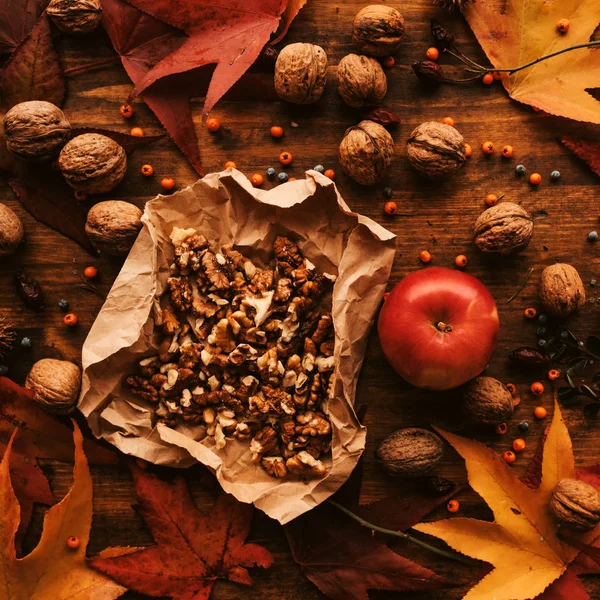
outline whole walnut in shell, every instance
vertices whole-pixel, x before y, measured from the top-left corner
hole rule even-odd
[[[60,154],[58,163],[60,169],[68,184],[76,190],[91,194],[100,194],[113,190],[122,180],[127,170],[127,159],[125,151],[118,143],[106,136],[94,133],[89,133],[77,136],[67,143]]]
[[[92,243],[97,249],[110,255],[122,256],[127,254],[135,241],[142,226],[141,220],[142,212],[139,208],[130,203],[121,201],[106,201],[95,204],[88,212],[85,230]]]
[[[411,165],[422,174],[432,178],[437,178],[449,175],[458,170],[464,163],[466,159],[464,148],[465,143],[463,137],[454,127],[441,123],[432,121],[423,123],[413,130],[407,142],[407,156]]]
[[[102,15],[102,10],[98,0],[52,0],[48,6],[46,12],[58,29],[66,33],[81,34],[86,34],[95,30],[100,23]]]
[[[283,48],[280,52],[275,65],[274,85],[277,95],[285,101],[297,104],[310,104],[318,101],[322,95],[326,84],[327,56],[324,50],[319,46],[307,43],[294,43]]]
[[[33,400],[48,412],[55,414],[67,414],[74,410],[78,399],[81,383],[81,372],[78,366],[68,361],[52,359],[43,359],[34,364],[25,381],[25,387],[33,391]]]
[[[463,410],[464,416],[473,423],[485,425],[498,425],[507,421],[511,418],[513,411],[513,396],[505,385],[492,377],[480,376],[468,383],[464,391]]]
[[[437,435],[430,431],[418,428],[404,428],[393,433],[382,441],[375,453],[384,470],[391,475],[407,477],[417,477],[431,472],[441,460],[444,450],[443,442]]]
[[[369,5],[360,10],[354,18],[352,39],[354,43],[361,53],[371,56],[381,57],[396,53],[405,31],[404,19],[400,12],[394,8],[384,5]]]
[[[550,506],[556,518],[562,524],[576,529],[587,530],[594,528],[600,521],[600,496],[595,488],[589,484],[580,480],[566,478],[559,481],[553,490],[550,502]]]
[[[382,126],[372,121],[364,120],[356,126],[351,127],[347,130],[339,148],[339,161],[344,171],[357,182],[363,185],[373,185],[382,179],[386,174],[394,154],[394,142],[388,131]]]
[[[345,103],[352,107],[359,107],[372,105],[382,100],[387,92],[387,81],[386,76],[379,62],[373,58],[354,54],[349,54],[342,59],[338,66],[338,91]]]
[[[565,318],[585,304],[586,297],[583,283],[576,269],[569,264],[558,263],[545,268],[541,275],[540,296],[542,304],[547,312],[553,316],[561,318]]]
[[[505,256],[522,251],[528,246],[533,232],[533,219],[527,211],[518,205],[510,202],[503,202],[484,211],[475,222],[474,229],[475,244],[484,252],[495,253]]]
[[[13,254],[20,244],[23,238],[24,232],[22,223],[18,216],[6,205],[0,203],[0,256],[5,256]]]
[[[60,108],[51,103],[43,101],[28,101],[17,104],[6,113],[4,120],[4,126],[5,138],[8,150],[14,155],[22,159],[32,161],[42,161],[54,158],[68,140],[71,134],[71,127],[64,114]]]

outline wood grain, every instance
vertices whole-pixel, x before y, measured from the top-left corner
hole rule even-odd
[[[283,148],[295,154],[290,176],[299,177],[317,163],[336,170],[338,187],[351,208],[377,220],[399,236],[391,285],[420,266],[417,256],[425,247],[433,254],[433,264],[451,266],[457,253],[469,256],[468,272],[484,280],[498,301],[502,331],[488,374],[517,384],[523,399],[504,438],[480,432],[478,437],[502,452],[517,435],[516,424],[525,418],[531,422],[527,448],[514,467],[523,471],[546,423],[535,422],[531,413],[538,402],[551,409],[551,393],[538,400],[527,393],[530,376],[511,370],[506,354],[516,346],[535,343],[535,324],[523,321],[524,307],[538,305],[537,288],[542,267],[557,261],[569,262],[578,268],[590,299],[600,296],[588,282],[598,276],[598,246],[587,241],[587,232],[598,227],[597,198],[599,180],[555,141],[559,132],[577,133],[591,128],[544,115],[510,100],[499,84],[443,87],[426,92],[410,71],[410,62],[421,59],[430,44],[428,19],[436,16],[452,27],[464,52],[484,61],[479,47],[460,16],[450,17],[424,0],[396,4],[406,18],[407,32],[397,56],[397,65],[388,72],[389,91],[384,104],[402,116],[402,124],[395,135],[397,153],[388,180],[372,188],[359,187],[340,172],[336,151],[346,128],[358,121],[361,113],[343,105],[335,89],[335,64],[351,50],[351,25],[354,14],[366,3],[356,0],[311,0],[293,24],[284,43],[307,41],[322,45],[329,57],[329,82],[324,98],[317,105],[299,108],[280,103],[223,101],[212,112],[225,126],[220,136],[210,135],[200,122],[201,102],[192,104],[206,172],[217,170],[230,158],[248,175],[277,165],[277,156]],[[17,212],[25,224],[26,242],[17,256],[0,264],[0,307],[34,343],[30,351],[18,347],[8,363],[11,378],[21,383],[33,362],[43,357],[59,357],[79,362],[82,343],[123,262],[105,256],[93,261],[78,246],[36,222],[18,205],[7,186],[0,187],[0,199]],[[452,394],[430,394],[408,387],[388,366],[373,332],[360,381],[357,402],[369,404],[366,419],[368,434],[362,495],[364,502],[387,496],[400,485],[384,476],[372,459],[376,443],[397,428],[438,423],[453,401]],[[119,106],[132,87],[123,69],[118,65],[69,77],[65,112],[75,127],[99,127],[125,131],[137,124],[148,134],[163,133],[159,124],[145,104],[135,103],[135,117],[127,123],[119,117]],[[95,487],[93,531],[89,551],[94,554],[109,545],[149,545],[153,540],[131,506],[136,503],[130,475],[124,466],[93,469]],[[276,565],[267,572],[257,572],[253,589],[229,583],[217,583],[212,597],[218,600],[257,599],[315,600],[323,597],[292,561],[281,527],[257,512],[251,538],[274,552]],[[472,224],[483,208],[483,198],[488,192],[501,193],[531,211],[545,211],[548,216],[536,219],[533,240],[527,251],[513,259],[497,260],[484,257],[472,243]],[[422,179],[409,168],[403,146],[412,129],[423,121],[440,119],[450,115],[475,152],[457,177],[433,184]],[[158,192],[162,176],[173,176],[180,188],[193,182],[196,175],[168,137],[132,157],[127,177],[109,199],[125,199],[141,206]],[[64,67],[70,68],[114,55],[103,31],[81,39],[61,37],[58,44]],[[579,408],[564,410],[574,443],[577,466],[598,463],[597,426],[585,423]],[[47,309],[38,315],[23,307],[13,291],[12,272],[21,267],[42,282],[47,298]],[[476,575],[403,542],[393,548],[437,571],[465,582]],[[596,333],[600,303],[590,303],[569,323],[576,334]],[[58,497],[68,490],[71,466],[47,461],[43,466]],[[490,512],[475,493],[463,492],[460,496],[462,515],[491,519]],[[489,138],[499,147],[509,142],[516,149],[513,160],[482,156],[478,147]],[[213,497],[200,483],[198,467],[185,473],[200,507],[207,509]],[[98,295],[79,287],[83,268],[92,262],[99,268]],[[461,460],[449,450],[438,474],[457,479],[465,472]],[[463,596],[469,585],[448,591],[401,595],[407,599],[457,599]],[[518,162],[543,175],[544,183],[536,190],[513,173]],[[57,301],[66,297],[81,323],[76,329],[64,328]],[[384,186],[391,185],[401,214],[393,218],[382,215]],[[42,513],[37,511],[24,547],[31,548],[40,532]],[[532,267],[536,270],[521,295],[509,305],[505,302]],[[583,579],[590,596],[600,598],[600,580],[591,577]],[[138,174],[142,163],[153,163],[156,175],[149,181]],[[272,123],[285,127],[285,137],[274,142],[268,133]],[[551,185],[548,174],[556,168],[562,173],[561,183]],[[401,597],[392,593],[372,592],[372,599]],[[445,518],[442,508],[432,517]],[[142,598],[130,592],[124,598]]]

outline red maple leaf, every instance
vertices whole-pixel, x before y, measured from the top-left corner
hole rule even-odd
[[[568,137],[562,137],[559,141],[564,145],[589,166],[591,170],[599,176],[600,176],[600,143],[595,141],[579,140]]]
[[[39,17],[48,5],[49,0],[19,0],[19,2],[14,2],[10,0],[0,0],[0,55],[11,53],[25,38],[33,28]]]
[[[251,526],[253,506],[239,502],[232,496],[225,494],[219,496],[208,515],[200,513],[193,502],[184,479],[179,476],[169,483],[134,465],[132,469],[141,515],[152,533],[156,545],[123,556],[112,558],[95,558],[90,561],[91,566],[133,591],[156,597],[167,596],[177,600],[207,600],[217,579],[225,579],[246,585],[253,584],[247,569],[257,565],[268,569],[273,563],[273,558],[269,551],[258,545],[245,542]]]

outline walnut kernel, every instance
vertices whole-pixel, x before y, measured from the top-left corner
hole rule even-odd
[[[338,66],[338,91],[345,103],[352,107],[359,107],[372,105],[381,101],[387,92],[387,78],[380,63],[376,59],[361,55],[350,54],[342,58]]]
[[[518,205],[510,202],[503,202],[484,211],[477,220],[474,227],[475,244],[484,252],[498,254],[505,256],[522,251],[528,246],[533,232],[533,219],[527,211]]]
[[[310,104],[318,101],[323,93],[326,83],[327,59],[325,51],[319,46],[307,43],[295,43],[286,46],[280,52],[275,65],[274,85],[277,95],[283,100],[297,104]]]
[[[119,256],[127,254],[135,241],[142,226],[141,220],[142,212],[139,208],[130,203],[121,201],[104,201],[93,206],[88,213],[85,230],[88,236],[97,249],[111,255]]]
[[[369,5],[360,10],[356,15],[354,21],[352,39],[360,52],[370,56],[381,57],[393,54],[397,51],[405,31],[404,19],[400,12],[394,8],[383,5]]]

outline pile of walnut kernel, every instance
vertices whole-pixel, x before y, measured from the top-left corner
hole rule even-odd
[[[273,267],[259,268],[231,246],[223,246],[220,252],[212,252],[207,239],[195,230],[174,228],[171,234],[175,254],[165,295],[167,302],[157,323],[164,335],[157,354],[140,360],[137,375],[127,376],[126,382],[134,394],[154,404],[157,421],[173,427],[183,423],[201,427],[201,434],[214,437],[216,448],[222,449],[230,437],[249,441],[252,461],[259,464],[273,477],[282,478],[290,474],[300,476],[322,476],[327,470],[320,458],[331,449],[331,424],[322,407],[333,384],[334,356],[334,334],[331,312],[323,309],[324,304],[331,305],[331,291],[336,276],[319,273],[311,262],[302,256],[297,245],[281,235],[273,243],[275,258]]]

